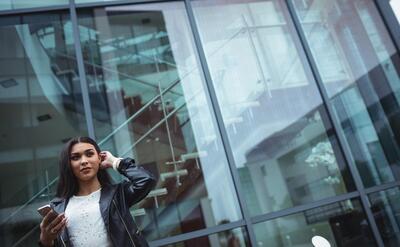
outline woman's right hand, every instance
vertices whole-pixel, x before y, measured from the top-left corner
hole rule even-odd
[[[102,161],[100,165],[100,168],[104,169],[108,168],[112,168],[114,163],[114,162],[118,162],[116,161],[121,159],[115,157],[111,152],[107,151],[103,151],[99,153]]]
[[[40,237],[40,242],[41,242],[43,246],[52,246],[54,245],[54,241],[57,237],[60,232],[65,228],[67,222],[67,218],[65,217],[64,213],[60,214],[56,217],[53,217],[57,214],[53,211],[55,210],[50,210],[43,219],[40,225],[41,232]]]

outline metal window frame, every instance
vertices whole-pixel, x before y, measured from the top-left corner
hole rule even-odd
[[[397,19],[390,4],[389,0],[373,0],[379,12],[382,19],[388,30],[393,42],[397,49],[398,54],[400,51],[400,20],[397,20]]]
[[[239,174],[236,168],[236,163],[230,143],[227,131],[225,127],[221,110],[217,97],[216,91],[213,84],[211,75],[203,46],[197,26],[192,6],[190,0],[184,0],[185,5],[189,21],[200,63],[204,77],[206,87],[213,111],[221,139],[222,144],[227,158],[236,193],[242,213],[243,218],[246,224],[250,245],[256,247],[257,243],[253,227],[251,227],[251,220],[249,211],[245,200],[244,195],[239,178]]]
[[[149,242],[150,247],[161,246],[177,243],[188,240],[201,237],[207,236],[211,234],[215,234],[224,231],[229,230],[240,227],[245,227],[246,224],[244,220],[241,220],[233,222],[222,225],[219,225],[203,229],[190,232],[162,239]]]
[[[308,44],[291,0],[284,0],[300,41],[299,45],[303,48],[305,56],[316,82],[331,121],[340,147],[356,185],[357,190],[352,192],[289,208],[278,211],[255,216],[251,216],[246,205],[227,132],[224,125],[222,116],[203,47],[190,0],[125,0],[76,4],[74,0],[69,0],[68,4],[63,5],[4,10],[0,11],[0,17],[45,12],[69,11],[73,29],[74,42],[82,93],[85,115],[89,136],[95,138],[94,126],[90,104],[90,100],[79,34],[77,11],[82,8],[89,8],[120,5],[153,3],[174,2],[183,2],[186,10],[197,53],[202,70],[214,113],[228,161],[235,189],[243,215],[243,219],[223,225],[215,226],[149,242],[150,246],[159,246],[176,243],[191,239],[205,236],[240,227],[245,227],[249,235],[248,240],[252,246],[256,246],[256,240],[253,228],[253,224],[259,223],[298,213],[310,209],[345,200],[359,198],[371,227],[374,236],[379,246],[384,246],[382,239],[371,211],[368,196],[369,194],[394,188],[400,186],[400,180],[375,186],[365,189],[358,171],[351,161],[351,153],[337,119],[336,119],[326,91],[322,85],[322,80]],[[399,25],[388,0],[371,0],[375,3],[398,51],[400,50],[400,30]]]
[[[78,69],[79,76],[83,101],[83,106],[86,119],[87,128],[89,137],[95,140],[95,135],[93,118],[89,93],[88,83],[87,83],[82,50],[81,45],[79,33],[78,19],[76,10],[74,0],[69,0],[69,6],[70,16],[72,24],[75,52],[77,61]]]
[[[42,12],[57,11],[64,10],[69,10],[70,8],[70,4],[66,4],[64,5],[47,6],[37,7],[26,8],[14,9],[4,10],[0,10],[0,16],[15,15],[20,14],[18,15],[24,14],[28,14]]]
[[[86,8],[115,6],[119,6],[135,4],[157,3],[168,2],[182,2],[182,0],[135,0],[111,0],[109,1],[102,2],[98,2],[82,3],[76,3],[76,8]]]
[[[392,182],[383,184],[368,188],[365,189],[365,191],[368,195],[374,193],[381,191],[386,191],[384,190],[392,189],[398,187],[400,187],[400,181],[396,181]]]
[[[168,2],[179,1],[183,0],[114,0],[97,2],[95,1],[88,3],[78,3],[74,0],[66,0],[65,4],[52,5],[48,6],[45,5],[36,7],[20,8],[12,9],[0,10],[0,16],[6,15],[23,14],[27,14],[37,12],[42,12],[62,10],[70,10],[72,7],[76,9],[82,8],[103,7],[107,6],[124,5],[136,4],[153,3]]]
[[[357,190],[353,192],[349,193],[327,198],[313,202],[281,210],[265,214],[252,217],[252,224],[255,224],[264,222],[278,218],[287,216],[303,212],[312,209],[342,201],[359,198],[360,194]]]

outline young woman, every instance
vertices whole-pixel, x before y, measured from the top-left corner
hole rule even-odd
[[[129,158],[123,159],[114,157],[110,152],[106,151],[101,152],[99,147],[95,141],[87,137],[77,137],[69,141],[62,150],[60,157],[60,178],[57,190],[57,197],[51,201],[50,205],[52,209],[43,219],[40,225],[41,232],[39,242],[40,246],[104,246],[108,247],[133,246],[139,247],[148,245],[135,223],[129,211],[130,207],[144,198],[156,184],[156,180],[153,175],[141,167],[135,165],[134,160]],[[124,182],[112,185],[106,169],[113,168],[128,179]]]

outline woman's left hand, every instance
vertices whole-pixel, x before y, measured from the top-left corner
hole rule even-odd
[[[100,165],[100,167],[101,169],[112,168],[113,162],[114,162],[119,158],[114,157],[109,151],[103,151],[99,154],[100,156],[102,161]]]

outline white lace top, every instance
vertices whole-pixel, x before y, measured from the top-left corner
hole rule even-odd
[[[106,230],[104,222],[101,215],[99,202],[101,189],[100,189],[86,196],[74,196],[70,198],[65,211],[65,215],[68,220],[67,228],[70,240],[75,247],[85,246],[111,247],[112,245]]]

